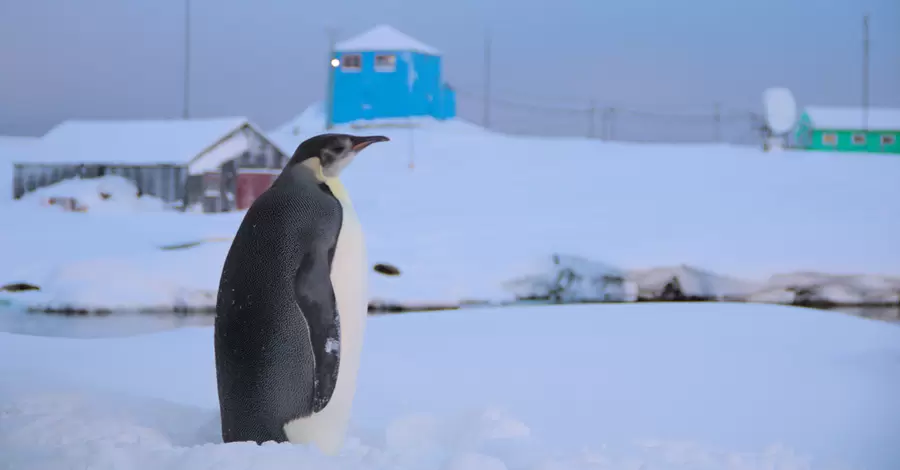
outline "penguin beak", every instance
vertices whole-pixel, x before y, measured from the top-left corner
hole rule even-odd
[[[354,152],[358,152],[362,150],[368,146],[373,143],[380,142],[385,142],[391,140],[385,136],[376,135],[374,136],[351,136],[352,149]]]

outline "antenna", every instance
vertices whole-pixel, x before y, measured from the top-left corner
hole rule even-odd
[[[485,29],[484,42],[484,68],[483,73],[484,75],[483,120],[482,124],[485,129],[489,129],[491,124],[490,122],[491,100],[490,96],[491,88],[491,54],[492,38],[490,28]]]
[[[326,32],[329,44],[328,59],[328,67],[327,86],[325,103],[325,125],[328,130],[333,129],[333,109],[334,103],[333,99],[335,90],[335,70],[339,63],[336,59],[335,51],[336,41],[336,30],[332,27],[326,27]]]
[[[870,60],[869,45],[869,14],[867,13],[863,19],[863,65],[862,86],[863,130],[868,131],[869,127],[869,64]]]
[[[184,39],[183,37],[184,57],[183,84],[183,108],[182,115],[183,119],[189,119],[190,83],[190,79],[191,45],[190,41],[191,37],[191,4],[190,0],[185,0],[184,21]]]
[[[787,134],[795,127],[798,117],[797,107],[793,94],[789,89],[782,87],[774,87],[766,89],[763,93],[764,114],[767,136],[766,149],[777,148],[783,148]]]

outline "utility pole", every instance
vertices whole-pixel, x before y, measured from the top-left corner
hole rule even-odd
[[[609,139],[609,125],[610,113],[609,108],[605,108],[602,112],[601,129],[601,139],[605,141]]]
[[[607,140],[612,141],[615,137],[615,107],[609,107],[606,111],[606,116],[605,123],[607,126]]]
[[[869,15],[868,13],[863,16],[863,60],[862,83],[863,130],[868,132],[869,128],[868,120],[869,108]]]
[[[190,62],[191,58],[190,51],[190,0],[185,0],[185,5],[184,18],[185,22],[184,29],[184,62],[183,105],[183,110],[182,115],[183,119],[189,119],[190,80]]]
[[[490,29],[485,29],[484,54],[484,88],[483,97],[484,101],[483,105],[484,109],[483,124],[484,128],[490,128],[490,102],[491,80],[491,34]]]
[[[326,97],[325,103],[326,111],[326,129],[332,129],[333,125],[334,88],[335,73],[336,67],[334,62],[335,58],[336,30],[329,26],[326,30],[329,42],[328,55],[328,71]]]

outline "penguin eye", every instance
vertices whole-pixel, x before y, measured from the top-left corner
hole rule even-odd
[[[333,151],[334,153],[339,155],[343,153],[345,149],[345,146],[341,144],[337,144],[333,149]]]

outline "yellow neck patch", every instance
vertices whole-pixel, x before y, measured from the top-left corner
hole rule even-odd
[[[324,175],[320,160],[317,158],[310,158],[302,163],[313,170],[318,180],[326,184],[337,199],[345,206],[352,209],[352,202],[346,188],[338,177],[328,177]]]
[[[349,194],[341,181],[337,176],[333,178],[325,178],[324,181],[328,186],[336,198],[340,200],[343,204],[348,206],[352,205]]]

